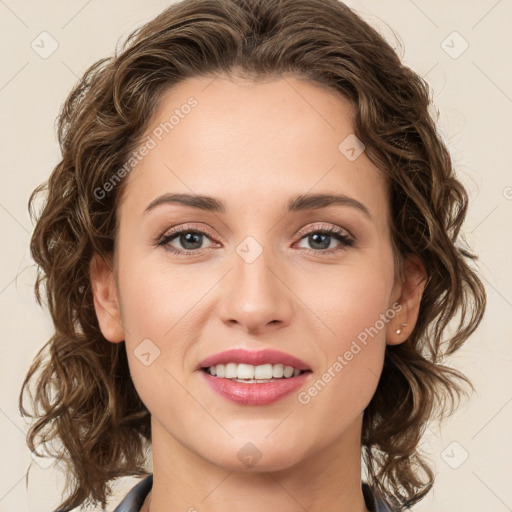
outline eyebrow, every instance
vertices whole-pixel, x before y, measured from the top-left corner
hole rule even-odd
[[[288,212],[295,212],[299,211],[320,209],[334,205],[342,205],[352,207],[362,212],[371,220],[373,220],[368,208],[362,203],[355,199],[344,194],[303,194],[291,198],[288,203]],[[226,208],[223,202],[211,196],[187,194],[169,194],[160,195],[148,205],[144,211],[146,213],[163,204],[178,204],[207,211],[219,213],[225,213]]]

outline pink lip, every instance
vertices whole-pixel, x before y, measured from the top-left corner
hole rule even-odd
[[[304,384],[311,374],[311,372],[302,373],[295,377],[285,378],[266,383],[253,383],[253,384],[238,382],[229,379],[213,376],[203,370],[201,373],[203,375],[211,389],[228,399],[238,404],[245,405],[264,405],[272,403],[297,390]]]
[[[302,370],[311,370],[310,366],[302,360],[289,354],[279,351],[271,349],[266,349],[258,351],[248,350],[241,348],[237,348],[222,352],[209,357],[200,362],[196,369],[206,368],[220,364],[234,363],[241,364],[248,364],[256,366],[266,364],[282,364],[286,366],[290,366]],[[262,386],[261,383],[256,386]]]

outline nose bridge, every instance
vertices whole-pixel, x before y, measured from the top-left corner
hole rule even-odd
[[[236,247],[233,256],[233,270],[230,274],[228,286],[226,292],[222,294],[222,305],[221,312],[223,321],[231,324],[235,323],[243,326],[248,330],[258,330],[277,323],[288,323],[291,312],[290,294],[286,292],[286,287],[277,276],[283,273],[279,271],[280,263],[274,256],[274,252],[268,247],[263,247],[263,240],[261,243],[253,237],[248,236]]]

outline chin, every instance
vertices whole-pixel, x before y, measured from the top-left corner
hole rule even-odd
[[[229,471],[253,473],[278,471],[285,470],[301,462],[305,455],[302,450],[304,444],[300,443],[296,445],[291,443],[287,445],[280,443],[277,447],[275,442],[270,442],[264,439],[251,441],[249,436],[245,436],[243,441],[235,440],[231,440],[228,446],[225,446],[223,452],[227,455],[219,457],[218,451],[211,457],[206,457],[212,464],[222,467]]]

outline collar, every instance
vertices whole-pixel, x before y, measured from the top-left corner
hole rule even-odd
[[[139,512],[145,499],[152,487],[153,481],[153,474],[150,474],[144,479],[137,483],[127,494],[120,504],[115,508],[114,512]],[[389,505],[385,500],[377,498],[369,485],[365,481],[362,484],[362,491],[366,506],[370,512],[393,512]]]

